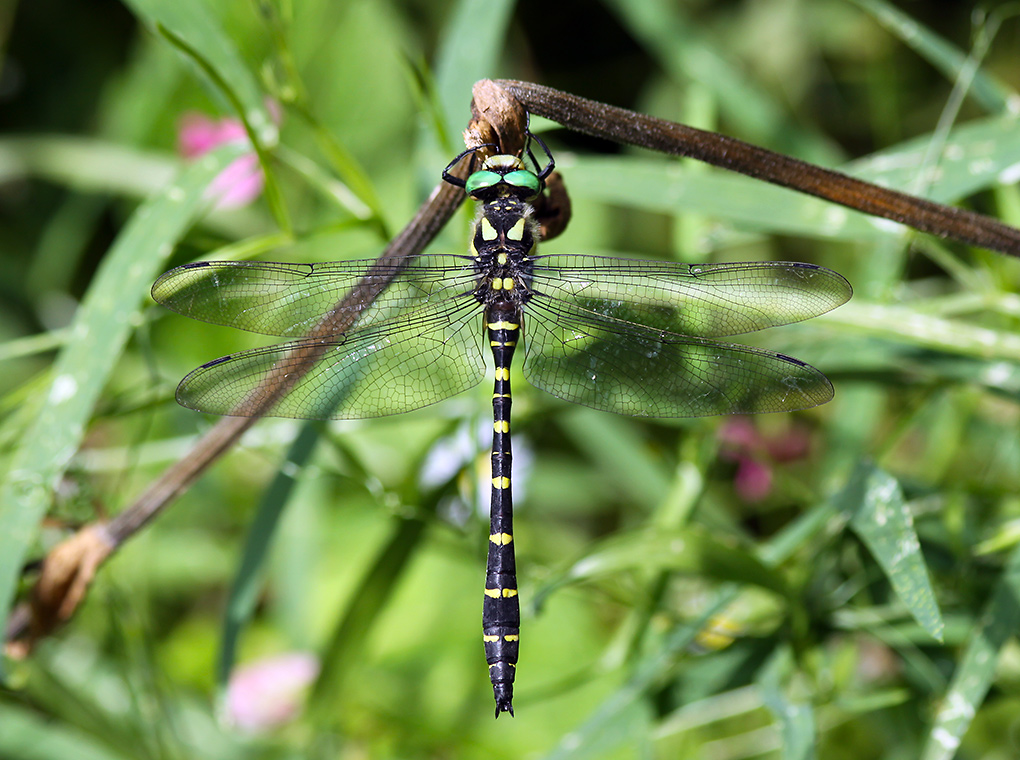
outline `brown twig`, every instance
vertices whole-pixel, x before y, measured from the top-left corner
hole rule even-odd
[[[536,84],[509,80],[496,80],[531,113],[549,118],[569,128],[591,135],[671,154],[689,157],[877,216],[908,225],[922,231],[1015,256],[1020,256],[1020,231],[995,219],[966,210],[936,203],[866,182],[728,137],[582,98]]]

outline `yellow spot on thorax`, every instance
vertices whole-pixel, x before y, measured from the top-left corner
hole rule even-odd
[[[522,216],[506,233],[506,237],[510,240],[515,241],[519,241],[523,239],[525,228],[525,223]]]
[[[497,231],[486,217],[482,217],[480,223],[481,233],[483,240],[490,241],[496,239],[498,235]]]

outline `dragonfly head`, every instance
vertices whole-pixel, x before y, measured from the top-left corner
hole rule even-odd
[[[516,156],[502,154],[492,156],[486,159],[481,169],[471,174],[466,180],[465,189],[469,196],[477,200],[483,201],[502,196],[514,196],[526,201],[534,200],[542,190],[543,183],[539,176],[526,168],[522,160]]]

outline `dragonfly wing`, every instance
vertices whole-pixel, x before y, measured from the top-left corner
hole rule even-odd
[[[298,341],[240,352],[206,364],[186,376],[177,389],[177,401],[187,407],[214,414],[238,416],[270,416],[316,419],[355,419],[407,412],[429,405],[475,386],[484,376],[486,365],[481,344],[481,324],[477,302],[470,295],[460,299],[447,299],[404,316],[351,331],[335,339]]]
[[[430,255],[419,257],[400,266],[378,264],[369,260],[310,264],[259,262],[197,262],[176,268],[162,275],[151,288],[154,300],[180,314],[204,321],[273,336],[299,338],[309,334],[330,311],[336,323],[347,327],[357,318],[357,327],[364,327],[411,311],[432,300],[449,297],[452,291],[467,290],[475,277],[469,259],[452,255]],[[377,291],[375,299],[350,297]]]
[[[832,398],[832,386],[820,371],[798,360],[778,353],[657,330],[592,313],[572,302],[536,298],[529,301],[526,312],[524,377],[533,385],[567,401],[618,414],[666,418],[788,411],[821,405]]]
[[[828,269],[809,264],[781,262],[761,262],[693,265],[579,255],[535,256],[532,288],[540,298],[542,294],[568,303],[576,310],[689,336],[716,337],[742,334],[775,326],[797,322],[826,312],[849,300],[852,290],[845,278]]]

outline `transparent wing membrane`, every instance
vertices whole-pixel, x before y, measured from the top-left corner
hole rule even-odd
[[[199,320],[262,334],[290,338],[304,337],[354,291],[360,288],[377,290],[386,286],[368,306],[357,298],[338,310],[338,322],[346,315],[357,318],[359,328],[408,313],[438,298],[449,298],[452,290],[470,290],[475,280],[470,258],[452,255],[424,255],[402,267],[382,266],[370,260],[314,264],[243,262],[200,262],[179,267],[162,275],[151,288],[154,300],[174,311]]]
[[[187,376],[178,387],[177,400],[184,406],[208,413],[237,416],[265,415],[312,419],[356,419],[402,413],[430,405],[475,386],[485,376],[486,360],[481,345],[482,321],[473,297],[436,302],[403,316],[354,330],[334,340],[304,340],[240,352],[204,365]],[[286,377],[295,376],[310,366],[308,372],[289,385],[286,378],[271,386],[269,378],[285,367]]]
[[[537,300],[558,299],[576,310],[689,336],[714,337],[737,335],[803,320],[831,310],[848,300],[852,290],[845,279],[833,271],[808,264],[773,262],[692,265],[579,255],[536,256],[533,285]]]
[[[524,376],[531,384],[567,401],[624,415],[666,418],[787,411],[812,407],[832,399],[832,387],[822,373],[807,364],[778,353],[656,330],[587,311],[567,301],[533,300],[525,326],[525,351]]]

